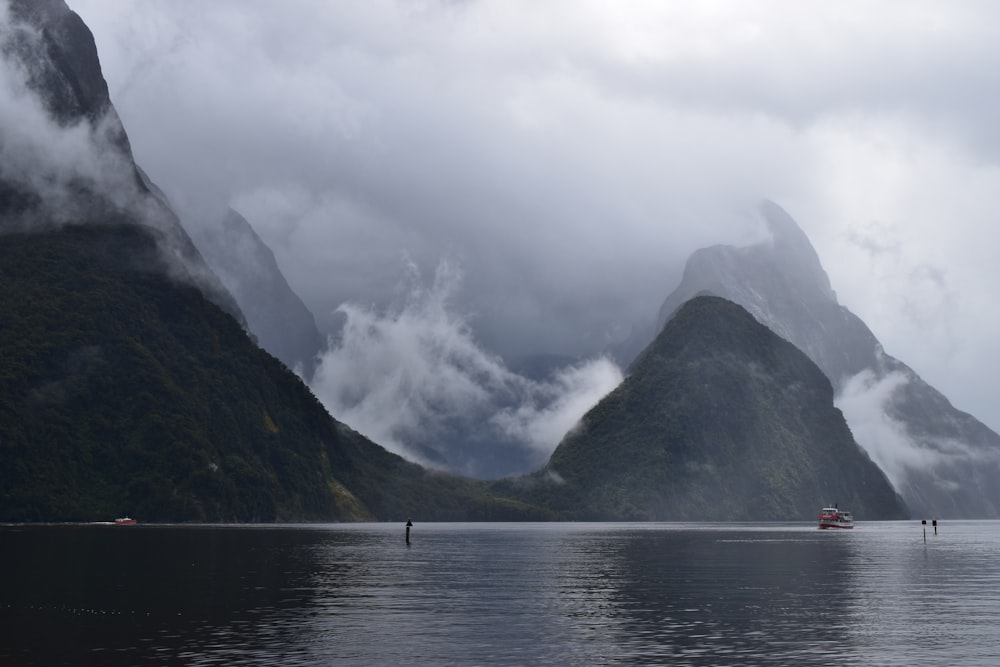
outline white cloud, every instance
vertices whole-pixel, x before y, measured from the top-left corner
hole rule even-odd
[[[612,390],[620,384],[623,378],[621,371],[614,363],[605,358],[598,358],[562,369],[549,382],[535,383],[517,407],[504,409],[495,414],[492,421],[511,437],[530,444],[535,448],[550,454],[554,447],[579,421],[582,416]]]
[[[948,469],[953,463],[964,467],[971,461],[992,461],[996,454],[983,450],[975,450],[958,440],[938,438],[932,439],[922,444],[914,440],[904,425],[890,416],[893,398],[911,379],[902,372],[892,372],[878,379],[872,370],[867,369],[846,381],[835,402],[844,414],[859,445],[864,448],[897,489],[904,489],[909,475],[914,470],[926,475],[940,468]],[[945,487],[955,483],[939,477],[935,482]]]
[[[886,407],[895,391],[908,382],[908,378],[902,373],[891,373],[878,380],[872,370],[865,370],[845,382],[836,402],[850,424],[856,440],[868,453],[872,459],[882,470],[897,489],[901,488],[906,478],[908,468],[922,468],[931,462],[923,459],[930,451],[920,449],[907,434],[905,426],[886,415]]]
[[[7,128],[0,143],[0,177],[38,195],[53,222],[64,223],[75,209],[81,187],[98,192],[120,208],[134,205],[138,192],[134,181],[135,173],[130,162],[114,145],[114,138],[120,128],[114,115],[106,115],[93,125],[88,119],[64,126],[54,120],[36,93],[28,87],[29,73],[21,60],[8,54],[15,52],[33,52],[45,48],[37,42],[40,38],[31,28],[21,24],[11,25],[9,17],[3,15],[0,19],[0,50],[6,57],[0,59],[0,126]]]
[[[567,430],[622,379],[620,370],[604,358],[561,369],[550,381],[534,381],[510,371],[501,359],[481,349],[466,321],[452,310],[452,301],[461,284],[461,274],[451,263],[441,263],[430,286],[423,285],[417,266],[410,265],[396,305],[384,312],[348,303],[339,309],[346,320],[339,340],[332,341],[315,374],[311,389],[333,415],[390,450],[426,464],[441,466],[444,459],[453,467],[467,466],[465,473],[489,475],[481,460],[492,458],[475,450],[478,441],[468,433],[475,433],[495,447],[516,447],[520,452],[511,455],[519,472],[526,472],[549,455]]]
[[[94,31],[110,88],[141,164],[181,207],[234,205],[259,229],[295,288],[322,321],[343,302],[375,304],[377,313],[388,309],[400,254],[429,272],[445,256],[459,257],[468,272],[453,311],[477,314],[467,322],[480,346],[507,357],[538,352],[591,355],[638,319],[654,317],[661,300],[677,285],[685,258],[699,246],[720,242],[742,245],[753,230],[748,202],[769,197],[791,212],[812,239],[842,303],[865,319],[886,347],[966,410],[998,429],[1000,420],[989,396],[1000,362],[994,350],[1000,323],[992,292],[1000,273],[991,251],[1000,241],[1000,133],[994,120],[1000,111],[1000,4],[970,0],[814,3],[714,1],[696,3],[494,0],[407,2],[249,1],[110,3],[103,0],[70,0]]]

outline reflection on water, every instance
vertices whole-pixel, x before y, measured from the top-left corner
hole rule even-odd
[[[998,664],[1000,652],[1000,526],[999,522],[953,522],[923,543],[919,523],[860,524],[854,531],[826,532],[801,524],[727,525],[661,524],[416,524],[407,547],[402,525],[239,527],[141,526],[0,526],[0,564],[4,578],[0,609],[0,664],[186,664],[567,664],[810,665]]]

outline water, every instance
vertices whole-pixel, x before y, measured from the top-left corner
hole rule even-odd
[[[924,542],[919,522],[860,523],[853,531],[820,531],[806,524],[416,524],[407,547],[402,524],[255,527],[233,526],[0,526],[0,664],[31,665],[366,665],[621,664],[730,665],[1000,665],[1000,522],[946,522]]]

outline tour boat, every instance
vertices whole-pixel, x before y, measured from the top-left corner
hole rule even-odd
[[[842,510],[835,506],[833,507],[824,507],[819,514],[818,526],[820,529],[835,528],[844,528],[848,529],[853,528],[853,518],[851,512]]]
[[[134,519],[126,516],[115,519],[115,525],[133,525],[138,522]]]

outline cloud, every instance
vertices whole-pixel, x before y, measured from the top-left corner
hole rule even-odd
[[[133,165],[115,145],[114,140],[120,128],[114,115],[105,115],[94,123],[84,118],[69,124],[61,124],[52,117],[37,93],[29,85],[28,63],[45,56],[41,38],[32,27],[12,22],[5,4],[0,19],[0,81],[0,126],[7,128],[0,142],[0,178],[26,191],[35,193],[52,222],[63,223],[78,217],[83,191],[95,192],[122,209],[134,202],[138,193]]]
[[[334,416],[391,450],[427,465],[456,469],[479,476],[496,476],[499,472],[527,472],[545,460],[568,429],[595,403],[621,381],[621,370],[605,359],[587,361],[560,370],[548,381],[533,380],[509,370],[500,358],[481,349],[464,318],[453,311],[452,302],[461,285],[461,273],[451,262],[440,263],[430,285],[425,285],[416,266],[410,263],[395,306],[383,311],[348,303],[339,309],[345,320],[339,339],[332,341],[330,350],[323,355],[312,384],[312,390]],[[507,450],[503,453],[482,451],[485,446]]]
[[[582,416],[623,380],[621,370],[608,358],[600,357],[558,370],[549,382],[531,383],[522,402],[516,407],[503,409],[493,416],[492,421],[510,437],[527,443],[549,455],[555,446],[579,421]]]
[[[336,323],[329,315],[345,301],[389,309],[401,254],[429,274],[445,256],[458,258],[467,271],[454,302],[480,347],[508,359],[538,353],[596,354],[639,321],[653,318],[663,298],[676,286],[689,253],[712,242],[745,245],[754,230],[752,203],[768,197],[790,211],[812,240],[841,302],[865,320],[888,350],[949,396],[953,403],[1000,429],[989,391],[1000,367],[994,346],[1000,327],[992,286],[1000,281],[992,250],[1000,240],[1000,131],[995,121],[1000,107],[1000,42],[991,31],[1000,19],[1000,5],[982,1],[840,2],[816,6],[779,0],[695,3],[493,0],[422,3],[218,0],[211,2],[108,3],[103,0],[70,0],[94,31],[112,96],[128,129],[138,160],[183,211],[239,209],[274,251],[291,284],[329,329]]]
[[[53,44],[53,33],[40,31],[26,20],[16,20],[7,1],[0,2],[0,137],[0,189],[3,195],[0,231],[37,232],[68,224],[130,222],[152,228],[160,257],[159,267],[173,279],[200,286],[208,296],[239,317],[236,307],[196,251],[177,218],[158,192],[150,192],[132,158],[120,119],[113,107],[107,105],[99,86],[87,90],[66,68],[61,59],[86,57],[87,49],[78,44]]]
[[[689,250],[742,233],[742,205],[770,189],[761,181],[727,193],[711,192],[704,184],[742,174],[774,174],[751,155],[769,149],[778,161],[794,157],[781,149],[786,128],[765,118],[705,117],[611,90],[586,60],[587,39],[581,34],[563,35],[549,23],[567,7],[529,19],[534,31],[509,48],[523,15],[499,3],[429,4],[418,10],[389,2],[352,6],[303,3],[274,11],[266,5],[221,3],[178,14],[175,5],[156,6],[119,17],[129,25],[116,34],[130,58],[110,58],[108,74],[116,104],[128,120],[139,160],[184,211],[192,198],[218,196],[242,212],[274,249],[293,286],[321,317],[349,299],[386,303],[395,265],[385,259],[404,251],[427,272],[433,270],[444,248],[471,266],[462,308],[478,312],[474,326],[485,344],[505,356],[536,350],[581,354],[600,350],[640,317],[651,317]],[[268,202],[298,200],[297,213],[275,223]],[[590,10],[581,15],[582,29],[600,19]],[[116,87],[114,71],[137,61],[142,69],[124,69]],[[350,248],[355,261],[341,265],[342,248]],[[172,99],[172,110],[149,103],[155,99]],[[155,136],[142,131],[151,123],[159,126]],[[747,143],[755,148],[733,159]]]
[[[843,387],[835,402],[850,424],[856,440],[883,471],[896,488],[902,488],[909,468],[924,469],[929,462],[923,458],[931,452],[920,449],[907,434],[904,425],[894,420],[886,414],[886,408],[893,394],[909,381],[905,374],[899,372],[891,373],[880,379],[876,378],[872,370],[868,369],[844,381]]]
[[[51,89],[72,84],[58,80],[63,74],[55,70],[49,50],[42,35],[33,27],[22,22],[13,22],[5,2],[0,9],[0,127],[8,128],[0,141],[0,179],[24,192],[33,193],[37,198],[36,208],[19,220],[6,219],[7,226],[31,228],[41,224],[61,224],[84,221],[89,213],[113,211],[128,213],[136,219],[166,232],[173,231],[166,212],[140,187],[134,163],[122,143],[122,125],[111,107],[95,118],[84,116],[67,120],[58,120],[50,110],[46,96],[58,96],[61,92]]]
[[[980,461],[993,463],[996,455],[984,450],[974,450],[958,440],[941,438],[927,439],[922,445],[912,438],[904,425],[891,417],[888,410],[894,397],[910,380],[904,372],[892,372],[879,379],[872,370],[867,369],[846,381],[835,402],[847,419],[857,442],[866,450],[872,459],[885,473],[896,489],[903,489],[911,472],[930,473],[939,468],[947,469],[956,464],[966,465],[970,462]],[[946,479],[937,478],[934,482],[945,488],[955,483]]]

